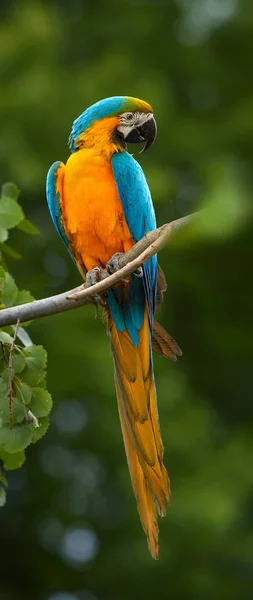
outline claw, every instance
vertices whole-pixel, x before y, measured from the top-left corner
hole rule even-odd
[[[104,308],[106,307],[106,302],[103,301],[101,296],[97,295],[94,295],[93,298],[97,305],[99,305]]]
[[[114,254],[108,262],[107,261],[106,268],[107,270],[110,275],[120,270],[119,259],[125,254],[120,252],[115,254]],[[137,278],[142,278],[143,276],[143,270],[141,266],[133,273]],[[129,279],[122,279],[121,281],[125,283],[129,283]]]
[[[142,278],[143,276],[143,268],[140,266],[133,274],[134,276],[138,278]]]
[[[101,280],[101,268],[97,266],[92,269],[86,273],[86,281],[87,287],[91,287],[97,283]],[[105,308],[106,304],[102,299],[102,297],[98,295],[94,295],[93,298],[96,303]]]
[[[101,279],[101,268],[97,266],[95,267],[86,273],[86,283],[88,287],[90,287],[94,285],[100,281]]]
[[[107,261],[106,268],[107,270],[110,275],[120,270],[119,259],[125,254],[120,252],[115,254],[114,254],[108,262]]]

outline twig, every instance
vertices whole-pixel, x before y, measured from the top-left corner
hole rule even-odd
[[[12,428],[13,424],[13,417],[12,406],[13,402],[12,389],[12,373],[13,361],[12,363],[13,356],[13,352],[14,348],[20,321],[21,320],[17,319],[16,326],[12,342],[10,349],[9,358],[9,369],[8,390],[9,406],[10,424],[10,429]]]
[[[23,322],[59,313],[77,308],[91,302],[94,295],[102,294],[122,279],[132,273],[147,260],[165,246],[168,241],[176,230],[194,221],[199,214],[197,213],[181,218],[148,233],[125,254],[121,258],[119,262],[120,270],[110,276],[105,268],[101,270],[101,281],[95,285],[88,288],[85,283],[76,288],[60,294],[25,304],[0,310],[0,327],[17,323],[17,320]]]

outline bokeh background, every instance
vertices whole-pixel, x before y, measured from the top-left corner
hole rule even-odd
[[[252,196],[253,124],[253,4],[251,0],[93,0],[35,0],[0,2],[0,179],[13,181],[22,189],[21,202],[28,217],[40,228],[40,238],[14,233],[12,243],[23,255],[22,261],[8,261],[19,288],[28,288],[38,298],[63,291],[79,284],[80,279],[51,223],[45,200],[45,177],[51,162],[68,157],[67,139],[73,119],[93,102],[110,95],[131,95],[146,99],[153,105],[158,125],[158,139],[151,150],[139,158],[152,190],[159,225],[208,205],[209,217],[201,219],[201,225],[179,235],[159,256],[169,284],[160,320],[182,347],[184,355],[175,365],[161,359],[155,359],[161,426],[165,448],[165,459],[172,481],[172,503],[160,526],[161,557],[158,563],[150,558],[139,522],[128,474],[115,401],[112,362],[104,326],[95,316],[91,306],[33,323],[29,331],[34,343],[42,343],[48,351],[48,387],[53,396],[54,404],[49,431],[37,445],[28,449],[25,467],[9,474],[8,501],[0,516],[0,600],[131,600],[160,598],[186,600],[251,600],[253,596],[253,282],[253,208]]]

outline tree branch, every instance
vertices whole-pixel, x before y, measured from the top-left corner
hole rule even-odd
[[[13,353],[19,326],[19,320],[18,318],[16,325],[12,342],[10,349],[9,358],[9,370],[8,387],[9,407],[10,425],[10,429],[12,429],[13,423],[13,413],[12,409],[13,401],[13,388],[12,390],[13,382]]]
[[[169,239],[176,230],[190,223],[195,220],[199,213],[195,213],[191,215],[181,218],[148,233],[125,254],[119,259],[120,270],[110,276],[105,268],[101,272],[101,281],[91,287],[87,287],[85,283],[76,288],[60,294],[25,304],[0,310],[0,327],[15,324],[18,322],[23,322],[59,313],[77,308],[91,302],[94,295],[101,295],[121,280],[129,275],[165,246]]]

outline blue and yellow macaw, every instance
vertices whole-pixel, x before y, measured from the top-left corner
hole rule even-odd
[[[48,171],[46,191],[48,204],[53,222],[84,279],[91,284],[98,280],[100,269],[107,267],[110,273],[117,268],[119,253],[126,252],[149,231],[156,228],[156,221],[151,197],[145,176],[139,164],[127,151],[127,143],[145,142],[145,150],[154,142],[156,135],[156,124],[151,106],[146,102],[136,98],[119,96],[101,100],[86,110],[74,121],[69,140],[71,154],[65,165],[61,162],[55,162]],[[141,522],[147,537],[148,545],[153,558],[159,557],[157,513],[162,516],[166,514],[166,505],[170,495],[169,478],[163,462],[163,448],[159,426],[152,354],[152,350],[173,360],[182,353],[174,340],[153,318],[155,306],[160,303],[166,287],[165,279],[154,255],[126,282],[109,291],[104,300],[106,305],[105,310],[110,337],[115,371],[115,382],[119,413],[128,464]]]

